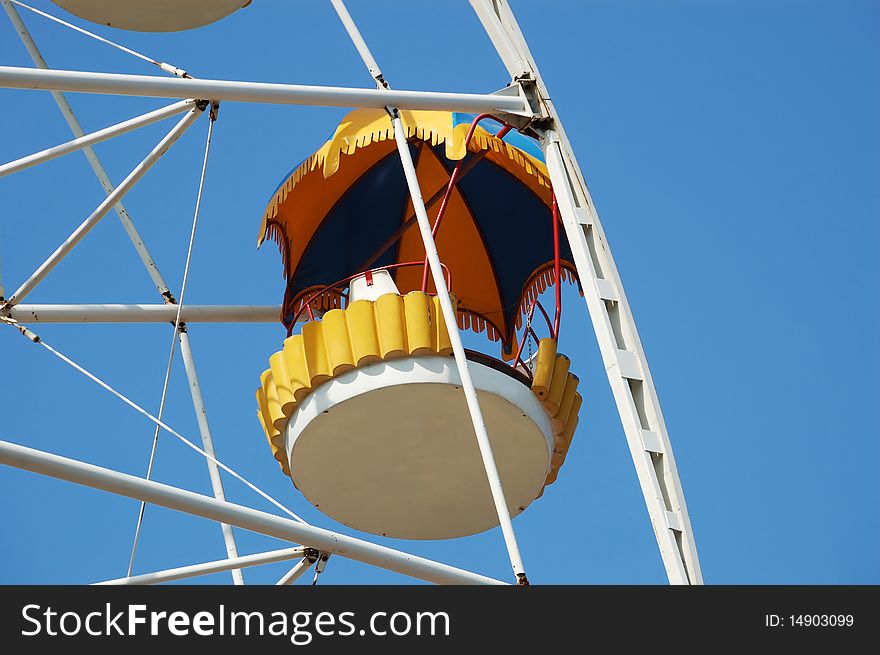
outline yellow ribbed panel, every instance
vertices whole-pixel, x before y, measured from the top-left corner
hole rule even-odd
[[[431,318],[434,329],[435,335],[432,342],[438,354],[447,356],[452,354],[452,348],[450,336],[443,315],[439,299],[435,295],[432,299],[432,309]],[[457,302],[454,295],[450,293],[453,307],[457,307]]]
[[[295,404],[294,394],[291,385],[291,378],[286,369],[283,351],[280,351],[273,354],[269,360],[272,378],[275,385],[277,397],[283,413],[285,415],[292,411]]]
[[[553,371],[550,388],[543,402],[546,409],[551,416],[555,415],[558,410],[566,384],[570,365],[569,359],[565,356],[561,354],[557,356]]]
[[[407,341],[406,324],[404,316],[404,302],[402,297],[392,292],[379,297],[375,302],[375,313],[377,332],[379,336],[380,355],[381,359],[392,359],[407,354]]]
[[[279,430],[281,429],[280,424],[284,421],[285,417],[282,408],[278,399],[276,387],[272,378],[271,369],[267,369],[261,376],[261,380],[263,384],[263,391],[267,400],[268,419],[267,423],[274,426]]]
[[[260,420],[273,452],[285,473],[289,475],[289,468],[283,446],[283,433],[291,415],[312,390],[328,380],[350,369],[386,359],[408,355],[448,355],[452,352],[451,343],[437,299],[421,292],[410,292],[405,299],[396,294],[385,294],[374,302],[363,300],[354,302],[344,310],[336,309],[326,312],[321,320],[308,322],[303,326],[302,333],[285,339],[283,350],[270,356],[270,368],[261,375],[261,385],[257,392]]]
[[[356,366],[363,366],[380,360],[379,351],[379,343],[374,315],[374,303],[367,300],[360,300],[352,303],[344,310],[354,359]]]
[[[560,434],[564,429],[571,414],[572,405],[577,389],[579,382],[579,378],[573,374],[569,373],[566,381],[565,388],[562,395],[557,412],[552,416],[551,421],[555,434]]]
[[[354,368],[355,364],[344,311],[340,309],[335,309],[327,312],[323,315],[321,323],[332,376],[336,376]]]
[[[579,380],[575,375],[569,372],[570,362],[566,356],[557,353],[555,339],[541,339],[539,343],[533,377],[532,390],[550,416],[552,429],[554,436],[554,445],[549,472],[544,484],[548,485],[554,482],[564,461],[578,422],[578,415],[582,400],[577,391]]]
[[[409,292],[403,299],[406,324],[407,350],[413,355],[424,355],[436,352],[436,348],[434,343],[436,336],[432,322],[432,310],[433,300],[425,294],[420,292]]]
[[[374,302],[363,300],[354,302],[344,310],[336,309],[326,312],[321,320],[305,323],[301,334],[285,339],[283,350],[270,356],[270,368],[261,375],[261,385],[256,394],[260,420],[274,456],[286,474],[290,473],[283,442],[287,423],[299,403],[318,386],[347,370],[379,361],[407,355],[449,355],[453,351],[438,299],[421,292],[411,292],[404,297],[394,294],[383,295]],[[544,485],[553,483],[565,458],[577,424],[581,398],[577,391],[579,379],[569,372],[569,358],[557,353],[555,339],[544,339],[539,342],[532,390],[548,412],[555,438],[550,471]]]
[[[332,376],[332,370],[329,363],[324,338],[323,326],[321,322],[315,321],[304,324],[302,329],[303,345],[307,368],[309,373],[311,385],[315,386],[329,380]]]
[[[549,392],[552,380],[556,359],[556,341],[552,339],[541,339],[539,343],[532,385],[532,389],[535,394],[540,400],[544,400]]]
[[[291,388],[296,402],[300,403],[309,392],[311,387],[311,382],[304,351],[302,335],[294,335],[284,340],[283,347],[283,352],[287,374],[290,376]]]

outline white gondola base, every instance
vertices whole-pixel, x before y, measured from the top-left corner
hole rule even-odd
[[[437,355],[394,359],[351,370],[321,385],[300,404],[287,425],[285,443],[294,484],[314,506],[330,517],[350,527],[378,535],[410,539],[444,539],[480,533],[499,523],[453,358]],[[518,380],[498,370],[476,362],[469,363],[511,515],[518,515],[540,494],[549,468],[553,438],[549,416],[529,388]]]

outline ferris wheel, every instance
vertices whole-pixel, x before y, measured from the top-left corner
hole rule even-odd
[[[138,32],[174,32],[202,27],[250,6],[251,0],[136,1],[52,0],[69,15],[56,16],[16,0],[0,0],[36,67],[0,66],[0,88],[49,90],[74,137],[67,142],[0,165],[2,177],[81,150],[107,195],[32,274],[0,291],[0,324],[38,345],[151,422],[155,430],[145,478],[5,441],[0,442],[0,463],[138,500],[139,508],[127,573],[109,584],[154,584],[228,571],[234,584],[244,584],[243,568],[271,563],[294,562],[277,584],[291,584],[312,569],[316,578],[335,555],[438,584],[530,584],[513,519],[542,498],[545,489],[566,473],[564,463],[584,423],[579,377],[591,374],[559,350],[563,285],[575,285],[586,305],[668,580],[673,584],[702,584],[702,573],[685,500],[655,385],[611,251],[569,140],[515,17],[505,0],[470,0],[470,4],[511,78],[507,87],[487,94],[408,91],[392,88],[342,0],[330,1],[376,88],[329,87],[197,78],[179,66],[156,60],[70,21],[84,21]],[[299,153],[267,201],[254,236],[278,246],[286,287],[278,306],[190,305],[186,292],[215,123],[225,102],[354,108],[316,151]],[[279,340],[253,375],[254,439],[264,440],[266,461],[294,487],[302,503],[366,536],[358,537],[312,525],[239,472],[215,447],[187,325],[202,322],[279,325]],[[168,285],[124,204],[125,196],[197,121],[208,124],[182,283],[176,290]],[[40,334],[40,323],[170,323],[173,330],[158,412],[152,413]],[[154,305],[29,304],[26,297],[109,214],[116,213],[160,296]],[[227,558],[134,575],[135,558],[148,503],[218,522]],[[156,65],[164,77],[50,69],[20,13],[21,8]],[[369,539],[446,540],[483,533],[500,526],[512,576],[502,580],[434,561]],[[65,92],[174,99],[169,105],[96,131],[84,132]],[[213,497],[151,480],[159,435],[181,441],[207,462]],[[120,183],[114,185],[92,146],[173,117],[177,122]],[[196,443],[168,424],[164,410],[175,352],[183,362],[201,439]],[[295,543],[289,548],[241,555],[234,527]],[[274,507],[272,513],[227,501],[224,486],[235,479]],[[485,336],[482,349],[464,348],[464,332]],[[565,312],[583,312],[583,305],[568,303]]]

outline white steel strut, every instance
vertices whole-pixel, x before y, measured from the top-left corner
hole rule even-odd
[[[388,104],[414,110],[441,110],[475,112],[503,111],[522,113],[527,110],[520,95],[405,91],[382,92],[372,89],[299,85],[238,81],[180,78],[59,70],[44,70],[27,68],[0,66],[0,87],[151,97],[182,98],[207,98],[227,101],[373,108],[382,109]]]
[[[113,207],[167,151],[198,118],[203,112],[203,106],[196,106],[188,112],[129,174],[40,266],[29,278],[25,280],[6,302],[7,307],[16,304],[29,294],[39,283],[101,220]]]
[[[277,586],[291,585],[304,574],[305,574],[316,560],[314,557],[305,557],[296,564],[283,576],[274,584]]]
[[[214,520],[282,539],[308,545],[316,549],[438,584],[506,584],[501,581],[387,547],[211,497],[64,457],[0,440],[0,464],[46,475]]]
[[[143,241],[121,199],[113,207],[121,223],[153,283],[165,301],[171,301],[173,297],[146,245]],[[28,29],[15,7],[7,0],[0,0],[23,45],[37,68],[48,69],[49,67]],[[75,138],[82,138],[85,133],[69,102],[61,91],[52,91],[51,95]],[[93,148],[87,145],[82,151],[103,189],[108,196],[115,188]]]
[[[191,109],[195,104],[195,100],[185,100],[119,123],[58,145],[21,158],[0,166],[0,176],[4,176],[91,146],[139,128],[144,127]]]
[[[175,302],[174,297],[122,202],[123,191],[114,186],[88,140],[91,135],[85,135],[80,123],[62,92],[52,90],[52,96],[75,137],[74,142],[87,141],[80,146],[95,174],[109,198],[116,198],[113,206],[143,265],[166,304]],[[181,350],[185,340],[188,353],[186,371],[192,391],[192,397],[204,445],[211,455],[206,461],[216,498],[224,500],[224,493],[216,462],[211,460],[214,455],[213,441],[206,419],[206,413],[188,337],[180,332],[180,326],[182,307],[178,307],[174,322],[175,333],[181,335]],[[48,65],[29,31],[16,10],[8,0],[0,0],[27,51],[38,69],[48,70]],[[238,555],[233,533],[228,525],[220,524],[228,555],[234,559]],[[171,65],[146,58],[166,72],[183,77],[185,72]],[[129,576],[134,561],[137,538],[144,510],[143,504],[139,513],[135,541],[129,565]],[[212,109],[205,161],[202,171],[199,192],[200,201],[211,131],[215,115]],[[232,576],[234,584],[245,584],[240,570],[232,569]],[[196,104],[191,112],[197,115],[202,112],[202,105],[194,100],[187,100],[185,105]],[[107,42],[141,58],[145,56],[108,41]],[[150,462],[152,466],[158,432],[157,426]],[[4,308],[8,310],[12,303],[7,303]],[[197,201],[196,218],[199,211]],[[191,241],[189,252],[193,249]],[[165,394],[163,388],[163,404]]]
[[[157,584],[243,568],[285,561],[304,556],[310,549],[303,547],[294,547],[250,555],[230,557],[226,559],[180,567],[128,577],[93,583],[97,585],[138,585]]]
[[[398,108],[389,103],[386,107],[391,119],[398,150],[412,203],[445,323],[449,334],[455,360],[493,501],[513,571],[519,584],[529,584],[512,523],[511,517],[475,387],[472,380],[457,323],[455,310],[452,305],[414,164]],[[380,69],[344,4],[343,0],[330,0],[333,6],[379,89],[390,95],[391,90]]]
[[[582,173],[520,29],[506,0],[469,0],[513,80],[513,86],[492,95],[391,91],[341,0],[331,0],[378,86],[377,90],[185,79],[180,69],[158,64],[179,79],[97,73],[50,70],[10,1],[0,0],[38,69],[0,67],[0,87],[50,90],[75,137],[73,141],[8,164],[8,173],[78,148],[84,152],[109,198],[0,309],[12,319],[24,322],[143,322],[157,320],[250,322],[277,319],[278,307],[184,307],[178,315],[176,306],[16,305],[104,214],[113,206],[164,301],[175,302],[121,201],[128,179],[115,189],[90,145],[124,132],[132,121],[140,125],[150,114],[86,136],[61,91],[159,97],[223,99],[246,102],[388,108],[393,117],[395,107],[495,113],[539,136],[601,352],[669,580],[675,584],[703,583],[693,534],[665,423],[646,359],[618,273]],[[221,496],[211,498],[0,441],[0,462],[170,507],[232,525],[306,543],[325,552],[334,553],[435,582],[494,583],[498,581],[410,555],[225,502]],[[427,218],[398,118],[393,122],[421,230]],[[201,429],[204,409],[186,336],[181,343]],[[524,573],[508,518],[507,524],[492,488],[515,573]],[[173,141],[200,112],[201,104],[165,138]],[[309,567],[306,557],[279,582],[292,581]],[[224,571],[245,564],[235,555],[227,561],[197,566],[221,566]],[[436,256],[429,230],[425,245],[433,272]],[[152,164],[150,157],[132,172],[135,178]],[[437,282],[438,292],[445,284],[441,274]]]
[[[672,584],[703,584],[702,576],[690,521],[667,430],[656,391],[628,302],[598,216],[569,141],[522,33],[506,0],[469,0],[512,78],[525,89],[533,107],[543,117],[532,126],[541,139],[547,165],[604,363],[623,426],[668,578]]]
[[[8,309],[8,316],[20,323],[174,323],[179,309],[181,322],[188,323],[209,322],[232,323],[278,323],[281,309],[279,305],[259,306],[185,305],[181,307],[174,304],[19,304]]]

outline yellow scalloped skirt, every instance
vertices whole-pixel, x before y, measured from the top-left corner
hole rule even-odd
[[[269,368],[262,373],[256,395],[259,419],[275,457],[286,476],[291,473],[284,446],[284,430],[297,407],[315,388],[346,371],[372,363],[407,356],[451,356],[452,348],[438,299],[418,290],[404,295],[386,294],[374,301],[362,300],[353,302],[345,309],[334,309],[325,313],[321,320],[304,323],[301,334],[286,339],[281,350],[269,357]],[[567,454],[576,427],[582,399],[577,392],[578,378],[569,372],[569,358],[556,352],[556,340],[542,339],[539,344],[532,386],[532,390],[550,416],[554,435],[554,448],[545,485],[554,482]]]

